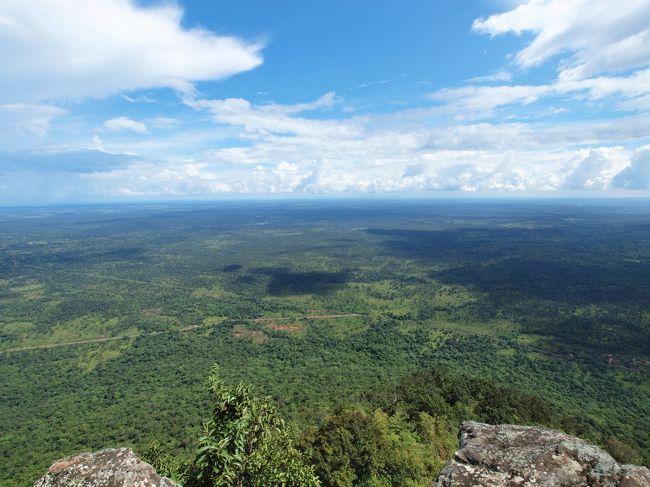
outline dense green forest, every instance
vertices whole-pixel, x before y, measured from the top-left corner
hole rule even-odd
[[[206,386],[210,368],[217,362],[224,384],[251,383],[251,396],[267,397],[278,419],[285,422],[299,459],[315,471],[323,485],[427,485],[455,447],[458,424],[463,419],[544,424],[592,440],[623,460],[650,465],[650,204],[646,201],[517,201],[444,201],[282,202],[0,209],[0,485],[31,485],[55,459],[83,450],[129,445],[142,455],[155,449],[179,464],[192,461],[215,397]],[[359,444],[382,450],[353,450]]]

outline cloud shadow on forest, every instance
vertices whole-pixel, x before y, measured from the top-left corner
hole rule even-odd
[[[349,280],[349,271],[328,272],[314,271],[300,272],[296,272],[284,267],[273,267],[271,268],[261,268],[253,269],[252,272],[263,275],[270,276],[271,279],[267,286],[267,293],[276,296],[296,294],[311,294],[324,295],[343,287]]]

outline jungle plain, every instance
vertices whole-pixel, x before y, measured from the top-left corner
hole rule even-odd
[[[29,486],[54,460],[73,453],[127,445],[144,455],[154,447],[181,459],[190,458],[210,401],[205,380],[215,362],[225,383],[249,382],[260,396],[269,396],[324,485],[428,485],[455,447],[459,419],[546,424],[598,443],[622,460],[650,466],[650,204],[647,200],[377,201],[224,202],[10,209],[0,209],[0,484]],[[357,436],[372,432],[395,454],[381,465],[336,467],[326,446],[341,440],[334,432],[346,428]],[[383,468],[392,462],[414,468]]]

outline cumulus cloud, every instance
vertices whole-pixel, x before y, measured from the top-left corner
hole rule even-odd
[[[30,2],[19,0],[4,0],[0,5],[0,68],[3,74],[0,78],[0,99],[9,102],[31,102],[49,99],[82,99],[86,97],[101,97],[115,92],[147,88],[168,87],[190,93],[194,81],[221,79],[254,68],[262,62],[260,52],[263,44],[221,35],[199,28],[185,29],[181,24],[183,12],[180,7],[170,3],[145,8],[130,0],[105,0],[98,2],[45,0]]]
[[[129,131],[138,133],[143,134],[147,132],[147,127],[144,123],[130,119],[126,117],[117,117],[105,121],[101,126],[106,130],[112,132],[116,132]]]
[[[255,193],[275,192],[348,193],[414,192],[439,191],[520,191],[558,188],[558,182],[541,154],[531,153],[512,154],[510,166],[504,165],[502,154],[483,151],[441,151],[410,155],[402,158],[376,158],[372,160],[353,160],[343,157],[337,158],[318,159],[307,164],[283,162],[275,165],[259,165],[238,168],[228,171],[219,171],[217,166],[206,165],[202,170],[207,173],[211,173],[234,192]],[[418,160],[416,164],[408,164],[409,160]]]
[[[190,159],[139,162],[104,172],[95,172],[84,177],[84,187],[109,197],[158,197],[188,195],[293,193],[338,193],[460,191],[478,192],[485,191],[517,192],[589,189],[604,190],[615,187],[614,180],[629,164],[630,152],[615,144],[647,136],[648,115],[620,118],[613,129],[610,120],[548,124],[520,123],[451,123],[429,126],[426,122],[432,114],[426,110],[405,111],[392,114],[342,117],[338,114],[327,115],[337,97],[331,92],[315,100],[296,104],[254,104],[244,99],[185,99],[186,104],[198,111],[208,113],[219,128],[215,133],[233,132],[239,140],[226,141],[223,147],[200,151]],[[305,116],[312,111],[320,111],[318,118]],[[615,147],[602,146],[610,137]],[[591,150],[582,147],[597,144]]]
[[[613,179],[613,186],[619,188],[635,190],[639,190],[650,189],[650,145],[636,150],[632,157],[630,165]]]
[[[340,117],[340,113],[328,111],[336,99],[334,94],[327,95],[305,103],[256,105],[245,99],[187,99],[186,103],[201,113],[209,113],[218,128],[206,130],[206,134],[231,133],[234,138],[223,140],[220,147],[195,151],[191,158],[176,156],[160,160],[98,154],[58,154],[51,159],[39,156],[38,162],[14,158],[5,164],[2,186],[13,192],[7,178],[19,180],[44,174],[51,174],[52,189],[42,189],[44,195],[55,193],[80,199],[105,198],[148,198],[228,194],[319,193],[408,193],[434,191],[511,192],[630,188],[642,188],[639,179],[647,165],[637,153],[621,146],[648,137],[649,114],[618,118],[614,127],[609,119],[546,124],[530,122],[467,123],[462,122],[428,125],[431,114],[426,110],[404,111],[392,114]],[[188,138],[182,134],[178,138],[149,136],[136,141],[136,146],[151,153],[151,144],[171,144],[163,152],[187,149]],[[102,151],[119,152],[135,145],[118,146],[114,140],[97,142]],[[307,112],[319,111],[319,118],[308,117]],[[70,181],[75,181],[75,191],[70,190]]]
[[[225,194],[259,195],[297,193],[331,194],[386,193],[413,193],[435,191],[487,192],[494,191],[510,193],[583,189],[607,189],[611,187],[632,187],[626,181],[638,181],[638,175],[631,174],[617,186],[616,174],[626,163],[627,152],[619,148],[598,148],[590,150],[535,151],[445,150],[413,152],[396,150],[392,157],[381,151],[376,152],[370,147],[366,147],[367,157],[361,158],[343,153],[336,157],[334,148],[329,152],[317,145],[307,146],[295,153],[278,149],[275,155],[270,143],[265,149],[259,146],[240,149],[246,159],[257,160],[257,164],[225,164],[218,157],[162,162],[130,159],[107,161],[106,165],[88,163],[89,157],[78,157],[77,164],[86,161],[86,169],[82,173],[69,155],[57,155],[56,163],[67,159],[69,166],[50,164],[45,158],[27,163],[19,171],[15,161],[0,171],[0,188],[6,188],[5,197],[19,201],[31,181],[49,181],[49,186],[40,187],[40,198],[50,200],[70,198],[80,199],[143,198],[210,196]],[[305,162],[305,153],[310,153],[313,158]]]
[[[605,72],[621,72],[650,64],[650,4],[645,0],[626,0],[622,2],[609,0],[531,0],[506,12],[475,20],[473,27],[475,31],[495,36],[510,33],[518,35],[529,31],[534,36],[532,42],[516,54],[516,63],[525,68],[539,65],[557,54],[570,53],[561,65],[561,77],[567,79],[581,79]]]
[[[570,147],[607,140],[610,123],[606,121],[575,124],[532,125],[525,123],[448,124],[426,127],[427,110],[388,115],[327,119],[304,118],[302,110],[329,107],[333,94],[307,103],[288,105],[275,104],[255,105],[245,99],[201,100],[187,99],[188,104],[197,110],[209,112],[216,123],[223,127],[240,127],[241,143],[207,151],[191,164],[193,183],[189,183],[187,167],[166,172],[171,179],[178,178],[184,182],[182,187],[208,193],[218,186],[221,191],[250,194],[299,191],[321,193],[356,192],[403,192],[445,190],[472,191],[549,191],[565,189],[608,189],[612,178],[628,164],[628,153],[620,148],[599,147],[592,150]],[[611,135],[617,141],[648,135],[642,127],[650,120],[633,117],[622,121]]]
[[[577,163],[571,172],[566,178],[563,184],[564,188],[572,190],[579,190],[583,189],[592,190],[606,190],[610,188],[613,178],[629,165],[629,158],[620,147],[611,147],[609,148],[598,148],[581,151],[576,155]]]

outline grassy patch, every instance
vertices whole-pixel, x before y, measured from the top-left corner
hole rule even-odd
[[[34,329],[34,324],[31,322],[10,322],[12,323],[7,323],[0,326],[3,331],[13,334],[20,335],[27,335],[31,333]]]
[[[208,325],[217,324],[227,320],[229,318],[225,316],[208,316],[203,319],[203,324]]]
[[[20,294],[20,299],[27,300],[33,300],[38,299],[44,296],[45,290],[44,284],[40,283],[31,283],[24,285],[10,288],[10,291],[15,294]]]
[[[118,358],[122,355],[123,351],[119,349],[113,349],[103,350],[99,349],[84,353],[80,358],[78,365],[83,373],[91,373],[99,365]]]
[[[368,318],[362,317],[349,317],[347,318],[342,318],[326,320],[315,320],[311,321],[311,326],[325,328],[328,333],[339,339],[345,339],[366,332],[369,328],[369,322]]]
[[[120,321],[117,317],[105,320],[99,317],[92,315],[85,315],[71,320],[63,325],[56,326],[48,338],[49,342],[54,343],[103,337],[112,335],[116,324]]]
[[[289,321],[285,320],[279,321],[270,320],[263,323],[264,328],[270,331],[275,332],[279,332],[301,337],[304,336],[306,327],[305,324],[299,321]]]
[[[414,321],[402,321],[404,322],[400,322],[398,329],[399,329],[400,333],[406,334],[409,335],[413,334],[418,328],[418,324]]]
[[[221,285],[216,284],[209,288],[199,288],[195,289],[191,292],[192,297],[199,298],[224,299],[225,298],[236,298],[238,295],[232,292],[225,290]]]
[[[469,322],[447,321],[436,319],[431,319],[423,322],[428,326],[445,330],[457,332],[462,334],[492,336],[502,336],[511,334],[519,329],[518,325],[508,320],[497,320],[486,322]]]
[[[257,345],[260,345],[267,342],[269,339],[268,335],[261,330],[257,329],[251,329],[243,325],[236,325],[233,329],[232,333],[234,337],[239,339],[248,340]]]

